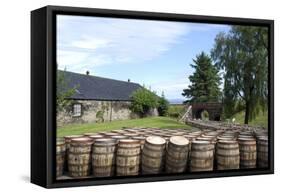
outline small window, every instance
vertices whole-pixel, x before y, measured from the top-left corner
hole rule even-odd
[[[81,104],[73,104],[73,116],[77,117],[80,116],[81,116],[81,111],[82,107]]]

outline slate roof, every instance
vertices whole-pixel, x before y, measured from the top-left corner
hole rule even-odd
[[[71,99],[94,100],[107,100],[114,101],[112,100],[121,101],[130,101],[130,97],[134,91],[143,87],[136,83],[105,78],[89,75],[76,73],[65,71],[60,71],[64,73],[65,78],[68,88],[76,88],[75,94],[71,98]],[[60,88],[60,86],[57,87]]]

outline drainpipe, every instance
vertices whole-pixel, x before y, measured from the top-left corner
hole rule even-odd
[[[112,120],[112,101],[110,101],[110,123]]]

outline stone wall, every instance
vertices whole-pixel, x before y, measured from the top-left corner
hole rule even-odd
[[[57,125],[60,126],[68,124],[81,123],[92,123],[107,122],[117,120],[124,120],[129,119],[138,118],[138,115],[137,115],[130,110],[129,107],[131,103],[130,101],[106,101],[86,100],[76,100],[72,102],[81,104],[82,109],[82,113],[81,116],[73,116],[72,107],[72,105],[66,108],[62,111],[58,113],[57,118]]]

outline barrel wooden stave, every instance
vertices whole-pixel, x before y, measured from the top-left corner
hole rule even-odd
[[[64,139],[58,138],[57,137],[56,148],[56,176],[58,177],[63,175],[63,173],[65,166],[65,159],[66,149],[66,145]]]
[[[142,167],[141,167],[143,175],[144,174],[157,174],[162,172],[164,168],[165,158],[165,153],[166,141],[164,138],[157,136],[150,136],[146,138],[144,146],[142,152],[141,163]]]
[[[216,147],[216,156],[217,168],[218,170],[222,170],[239,169],[240,167],[240,158],[239,145],[237,141],[229,140],[219,140]]]
[[[116,152],[116,147],[117,141],[113,139],[97,139],[94,143],[92,147],[92,171],[94,176],[97,177],[106,177],[113,176],[115,172]]]
[[[210,142],[206,141],[200,141],[196,140],[192,142],[191,149],[189,165],[190,165],[190,170],[191,172],[204,171],[211,171],[213,170],[214,156],[214,144]]]
[[[90,138],[86,137],[85,138],[81,137],[82,138],[77,138],[71,139],[69,151],[68,156],[68,167],[69,175],[73,177],[85,177],[90,175],[91,167],[91,147],[94,141]]]
[[[140,156],[141,149],[140,142],[139,140],[127,139],[123,139],[119,141],[117,150],[116,159],[116,175],[119,176],[128,176],[137,175],[139,174]]]

